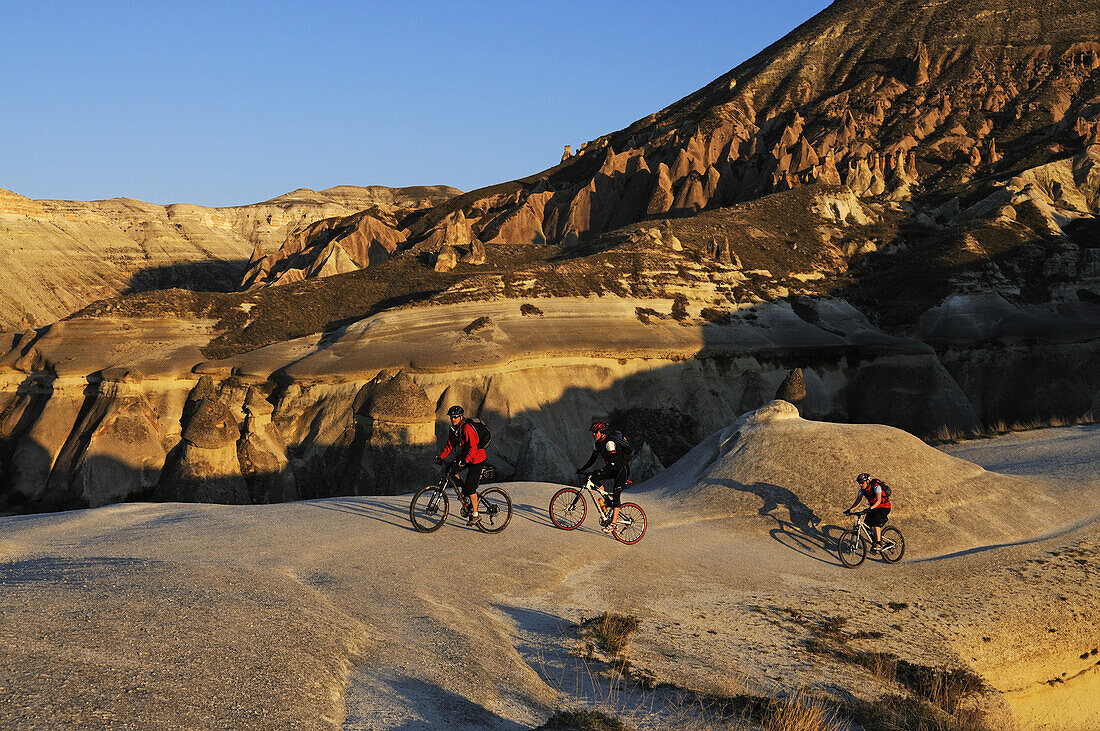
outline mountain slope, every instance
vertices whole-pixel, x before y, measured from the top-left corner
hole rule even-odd
[[[182,204],[162,206],[129,199],[94,201],[34,201],[6,190],[0,190],[0,331],[52,322],[98,299],[115,296],[121,293],[174,286],[203,290],[233,290],[247,262],[254,253],[277,248],[291,232],[325,218],[346,215],[370,207],[393,214],[434,205],[460,192],[447,186],[403,188],[341,186],[317,192],[303,188],[265,202],[237,207],[211,208]]]

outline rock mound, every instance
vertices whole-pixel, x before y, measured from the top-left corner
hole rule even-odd
[[[900,429],[881,425],[814,422],[800,418],[796,406],[778,399],[740,417],[732,426],[712,435],[649,484],[698,513],[721,515],[766,514],[806,531],[818,532],[826,520],[839,520],[856,495],[855,476],[864,471],[888,481],[894,491],[892,516],[924,544],[918,552],[945,552],[987,543],[1026,539],[1050,530],[1049,522],[1057,513],[1057,503],[1047,495],[1046,486],[1015,477],[987,472],[979,466],[945,454]]]

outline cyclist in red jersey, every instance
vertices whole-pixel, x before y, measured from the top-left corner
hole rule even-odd
[[[868,513],[865,522],[867,526],[873,528],[874,536],[871,551],[878,551],[881,547],[881,532],[891,508],[891,504],[883,489],[881,480],[874,479],[867,473],[862,473],[857,476],[856,480],[859,487],[855,500],[848,510],[843,511],[849,516],[862,499],[866,498],[869,505]]]
[[[455,458],[447,467],[448,472],[453,475],[457,483],[458,474],[463,468],[468,470],[463,484],[463,495],[470,500],[472,512],[467,525],[474,526],[481,520],[478,510],[478,497],[477,490],[486,459],[486,452],[480,447],[477,430],[464,416],[464,409],[460,406],[454,405],[447,411],[451,424],[447,443],[440,454],[435,458],[436,464],[443,464],[447,457],[454,454]]]

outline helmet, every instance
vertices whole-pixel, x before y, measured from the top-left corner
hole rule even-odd
[[[462,406],[454,405],[448,409],[447,414],[451,417],[460,416],[464,416],[464,410]]]
[[[606,432],[608,428],[607,422],[602,420],[598,420],[591,425],[590,429],[592,433],[601,432]]]
[[[856,479],[857,483],[862,484],[870,479],[870,474],[865,472],[859,474]]]

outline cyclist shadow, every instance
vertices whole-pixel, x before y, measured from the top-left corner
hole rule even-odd
[[[764,502],[757,513],[773,520],[777,525],[768,532],[772,538],[783,546],[815,560],[839,566],[833,551],[844,528],[836,525],[822,525],[821,519],[816,512],[802,502],[792,490],[771,483],[759,482],[749,485],[726,479],[715,479],[714,483],[731,489],[756,495]],[[790,519],[785,521],[777,512],[785,507]]]
[[[513,502],[513,519],[521,517],[528,521],[541,526],[554,527],[549,518],[548,511],[545,506],[538,506],[525,503]]]
[[[328,499],[321,501],[316,501],[309,503],[314,507],[371,519],[416,533],[409,520],[407,506],[403,511],[399,506],[378,500],[360,498]]]

